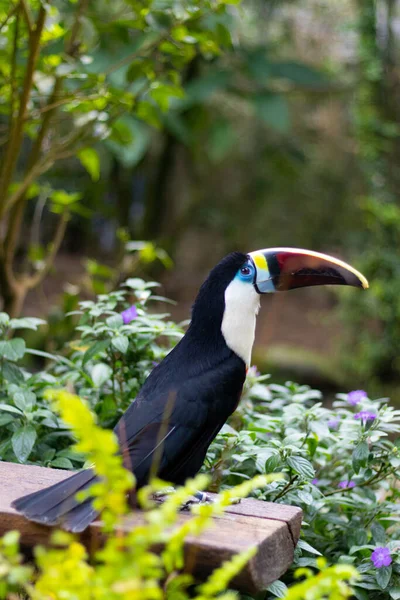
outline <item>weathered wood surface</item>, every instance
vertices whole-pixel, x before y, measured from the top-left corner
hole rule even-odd
[[[202,578],[235,554],[255,545],[259,548],[257,553],[233,583],[233,587],[251,593],[264,589],[287,570],[293,559],[293,552],[299,538],[302,514],[299,508],[249,499],[244,499],[239,504],[230,506],[224,515],[214,518],[211,526],[201,536],[188,538],[185,549],[185,558],[186,570]],[[0,462],[0,535],[12,529],[20,531],[22,544],[30,546],[48,541],[51,528],[30,522],[11,508],[11,502],[18,497],[38,490],[60,481],[70,475],[68,471]],[[89,549],[97,548],[101,541],[100,521],[95,521],[80,537]],[[124,529],[128,530],[143,522],[143,513],[135,511],[124,520]],[[181,513],[178,518],[178,523],[182,523],[190,518],[190,514]]]

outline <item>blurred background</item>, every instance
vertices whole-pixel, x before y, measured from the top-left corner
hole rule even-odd
[[[170,309],[175,319],[187,319],[197,290],[209,269],[231,250],[249,251],[270,246],[297,246],[330,253],[351,263],[371,281],[369,292],[339,289],[308,289],[263,299],[253,359],[261,371],[272,372],[275,380],[295,379],[333,391],[359,387],[400,398],[400,265],[399,258],[400,224],[399,186],[400,178],[400,3],[395,0],[245,0],[235,3],[95,1],[57,2],[42,15],[40,2],[0,2],[0,291],[4,310],[16,314],[48,317],[50,325],[39,344],[57,346],[67,337],[64,311],[73,309],[79,298],[109,291],[129,274],[160,280],[163,293],[178,303]]]

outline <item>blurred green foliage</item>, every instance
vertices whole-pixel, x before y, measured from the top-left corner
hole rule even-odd
[[[238,114],[247,115],[277,138],[290,132],[291,121],[287,94],[298,89],[324,90],[329,80],[312,67],[297,61],[278,58],[262,43],[238,43],[242,17],[247,13],[222,1],[213,4],[205,0],[182,3],[172,0],[139,4],[130,0],[92,2],[84,0],[47,5],[35,0],[26,0],[13,4],[0,2],[0,71],[2,75],[0,90],[0,220],[3,224],[0,243],[0,292],[5,310],[15,317],[20,313],[26,293],[41,282],[49,273],[67,230],[87,231],[91,220],[101,235],[106,227],[108,243],[105,252],[116,249],[119,227],[127,229],[131,236],[161,241],[173,254],[183,231],[193,218],[202,220],[196,209],[209,210],[199,188],[202,171],[209,161],[216,164],[228,158],[238,145],[241,134],[236,126]],[[181,178],[175,171],[182,151],[198,165],[186,203],[177,200],[169,177]],[[145,172],[135,176],[132,170],[146,163]],[[79,164],[88,172],[91,184],[82,175]],[[84,240],[77,246],[74,239],[74,249],[86,250]]]
[[[94,145],[107,139],[109,149],[132,164],[132,155],[138,160],[146,147],[142,140],[149,136],[146,127],[161,127],[172,100],[184,98],[183,81],[185,67],[199,55],[210,61],[230,44],[228,2],[211,3],[207,0],[182,3],[159,1],[145,4],[122,0],[116,2],[77,0],[48,5],[37,0],[24,0],[16,3],[2,1],[0,5],[0,121],[1,125],[0,218],[2,224],[0,246],[0,290],[5,310],[14,316],[20,313],[26,293],[41,282],[51,267],[65,234],[67,223],[73,214],[87,218],[91,213],[81,203],[83,193],[70,185],[60,190],[49,173],[58,162],[74,157],[84,166],[94,183],[100,179],[101,161]],[[45,207],[53,231],[45,248],[40,234]],[[21,269],[14,263],[20,249],[25,249],[28,264]],[[24,228],[33,210],[34,214],[30,236]],[[29,208],[32,199],[36,208]]]
[[[362,251],[360,267],[370,280],[370,289],[364,297],[358,296],[350,299],[348,295],[343,297],[341,312],[345,323],[343,368],[355,375],[361,380],[377,387],[379,379],[387,383],[398,381],[400,376],[400,266],[399,259],[400,237],[400,209],[398,201],[399,178],[396,166],[399,148],[398,136],[399,132],[397,103],[392,96],[398,84],[393,68],[396,60],[396,56],[391,24],[393,13],[389,11],[379,40],[379,20],[376,3],[369,0],[359,7],[359,19],[356,26],[358,37],[359,80],[354,107],[354,131],[363,184],[359,201],[364,232],[360,232],[358,246]]]
[[[136,264],[122,255],[128,241],[151,240],[151,245],[140,252],[152,259],[144,268],[157,278],[156,249],[163,247],[184,275],[210,265],[225,251],[279,245],[302,246],[353,257],[372,283],[365,296],[340,296],[343,321],[341,352],[343,372],[362,381],[397,380],[399,376],[398,235],[399,144],[397,8],[392,0],[332,3],[246,0],[241,3],[165,0],[138,4],[130,0],[80,0],[47,4],[34,0],[12,3],[0,0],[0,290],[5,311],[18,317],[26,294],[50,275],[59,249],[87,259],[85,285],[93,294],[116,287],[119,267],[124,265],[124,278],[133,274]],[[157,262],[171,263],[157,251]]]

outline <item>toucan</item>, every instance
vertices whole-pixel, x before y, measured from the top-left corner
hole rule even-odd
[[[183,484],[187,478],[194,476],[201,468],[210,444],[238,405],[251,358],[260,295],[310,286],[325,285],[347,285],[367,289],[368,283],[364,276],[349,265],[333,257],[312,251],[292,248],[272,248],[248,253],[233,252],[221,260],[211,271],[200,289],[193,306],[191,322],[185,335],[161,363],[152,370],[136,398],[130,405],[115,427],[124,464],[135,474],[136,490],[147,484],[152,474],[175,485]],[[89,488],[97,479],[95,472],[89,467],[50,487],[17,499],[12,506],[30,520],[51,526],[56,525],[73,532],[83,531],[98,515],[92,504],[90,497],[83,501],[76,500],[77,492]]]

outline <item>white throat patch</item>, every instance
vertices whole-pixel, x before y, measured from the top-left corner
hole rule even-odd
[[[225,309],[221,329],[227,346],[238,356],[245,362],[246,366],[250,366],[251,362],[251,354],[255,336],[256,316],[258,312],[260,304],[259,294],[256,291],[251,283],[235,278],[227,287],[225,293]]]

